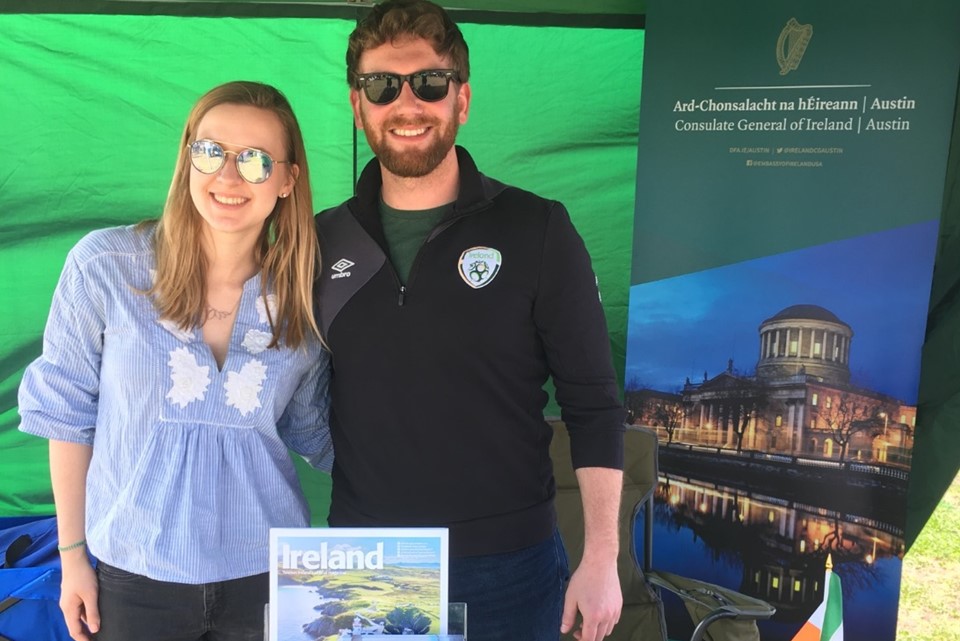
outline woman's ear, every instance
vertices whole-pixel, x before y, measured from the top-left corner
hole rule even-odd
[[[289,170],[281,192],[280,191],[281,197],[285,197],[291,193],[298,179],[300,170],[298,165],[294,163],[290,163],[288,166]]]

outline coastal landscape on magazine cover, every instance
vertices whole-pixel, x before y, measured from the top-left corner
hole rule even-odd
[[[353,635],[394,634],[441,634],[441,613],[445,607],[439,546],[435,540],[386,537],[357,538],[280,537],[276,546],[274,587],[276,599],[271,611],[275,617],[276,641],[293,641],[350,639]]]

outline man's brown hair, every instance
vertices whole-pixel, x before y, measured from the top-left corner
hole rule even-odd
[[[350,36],[346,56],[348,85],[356,88],[359,61],[364,51],[378,47],[384,44],[411,38],[421,38],[429,42],[437,54],[449,58],[453,69],[458,72],[460,82],[467,82],[469,78],[469,54],[467,45],[460,30],[442,7],[426,0],[389,0],[375,6],[372,10],[358,25]]]

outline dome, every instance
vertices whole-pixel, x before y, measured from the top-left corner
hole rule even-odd
[[[830,311],[820,306],[811,304],[799,304],[786,307],[775,315],[763,321],[758,329],[760,336],[760,357],[757,364],[757,376],[766,379],[776,379],[801,375],[812,376],[822,381],[845,383],[850,381],[849,358],[853,329]]]
[[[763,324],[773,321],[781,320],[796,319],[823,321],[834,323],[849,327],[849,325],[841,320],[832,312],[818,305],[806,304],[798,304],[785,308],[772,317],[765,320]]]

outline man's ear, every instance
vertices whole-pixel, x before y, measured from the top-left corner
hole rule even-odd
[[[350,88],[349,97],[353,113],[356,128],[360,130],[364,129],[360,111],[361,108],[360,103],[361,98],[358,90],[354,88]]]
[[[471,96],[471,89],[469,83],[463,83],[459,85],[457,98],[458,100],[458,119],[460,124],[462,125],[466,123],[468,119]]]

